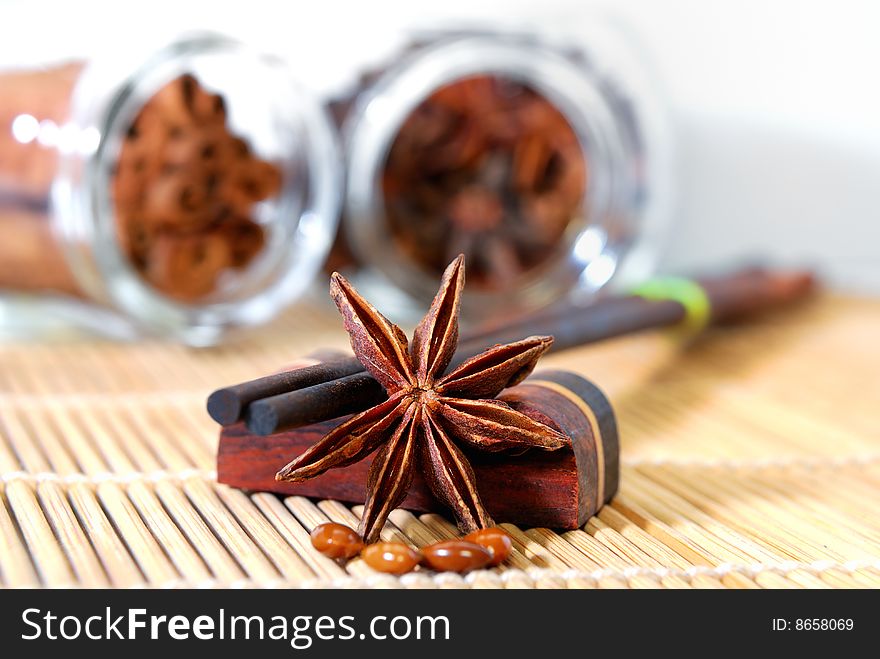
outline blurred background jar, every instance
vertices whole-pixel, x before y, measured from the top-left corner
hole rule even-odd
[[[598,24],[572,44],[528,34],[496,32],[452,32],[424,35],[386,65],[364,75],[355,91],[331,105],[343,134],[347,171],[343,225],[332,265],[356,271],[360,285],[371,289],[386,305],[395,300],[400,318],[429,302],[445,265],[460,252],[468,258],[468,285],[463,303],[465,317],[474,320],[516,313],[548,305],[568,295],[591,296],[613,278],[635,281],[652,271],[669,215],[671,146],[662,97],[648,68],[623,36]]]
[[[141,330],[197,345],[215,344],[233,327],[263,324],[304,291],[324,261],[336,230],[340,184],[339,154],[334,129],[321,104],[296,82],[282,61],[221,36],[200,34],[182,38],[145,56],[129,49],[115,57],[38,69],[0,71],[0,290],[10,293],[59,294],[97,303],[94,308],[109,308]]]

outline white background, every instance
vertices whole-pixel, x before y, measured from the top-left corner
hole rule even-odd
[[[780,261],[816,265],[838,286],[853,290],[880,291],[880,2],[852,0],[809,2],[790,0],[620,0],[616,2],[444,0],[428,3],[398,0],[283,2],[253,0],[230,2],[47,2],[0,0],[0,66],[28,65],[73,56],[112,56],[113,51],[163,40],[175,31],[202,28],[224,31],[290,57],[301,77],[325,95],[348,82],[359,68],[394,51],[407,27],[456,22],[574,28],[598,15],[623,25],[643,48],[665,88],[673,114],[677,147],[675,223],[662,261],[667,270],[710,268],[755,255],[768,255]]]

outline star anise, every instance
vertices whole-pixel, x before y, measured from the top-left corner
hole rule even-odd
[[[343,423],[278,472],[276,479],[295,482],[315,477],[329,469],[355,463],[379,447],[370,469],[365,506],[359,529],[366,542],[375,542],[390,512],[404,499],[413,477],[415,467],[419,464],[434,495],[453,509],[464,532],[493,525],[479,497],[472,468],[456,442],[475,449],[492,452],[536,448],[553,451],[570,443],[570,438],[492,398],[505,388],[521,382],[533,369],[539,357],[551,346],[552,337],[531,337],[511,344],[494,346],[443,375],[453,357],[458,339],[458,317],[464,278],[464,256],[459,256],[445,271],[440,289],[428,313],[416,328],[411,347],[403,331],[378,312],[337,272],[331,276],[331,294],[344,319],[354,352],[363,365],[385,388],[390,398]]]

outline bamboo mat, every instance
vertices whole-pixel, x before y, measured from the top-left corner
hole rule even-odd
[[[507,566],[464,576],[418,572],[398,578],[377,574],[357,559],[343,568],[310,549],[308,531],[326,519],[354,524],[361,509],[332,502],[243,492],[216,484],[213,472],[217,429],[204,412],[204,398],[214,387],[264,374],[319,346],[346,346],[337,317],[306,307],[239,343],[216,350],[193,351],[160,343],[122,344],[96,341],[0,344],[0,586],[241,587],[292,586],[491,588],[717,588],[880,587],[880,360],[880,301],[829,298],[745,327],[714,330],[687,349],[660,333],[629,337],[548,357],[544,365],[580,371],[604,388],[616,406],[623,440],[621,493],[582,529],[563,533],[509,526],[516,548]],[[396,510],[382,536],[418,546],[456,534],[448,518]]]

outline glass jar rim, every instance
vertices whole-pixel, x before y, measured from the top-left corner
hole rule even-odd
[[[340,151],[329,115],[317,99],[296,83],[287,66],[280,59],[254,49],[244,43],[222,35],[200,32],[181,36],[146,57],[133,56],[114,62],[91,62],[81,74],[74,92],[67,130],[79,136],[78,146],[61,153],[59,172],[51,192],[53,224],[72,269],[86,292],[133,320],[135,324],[148,331],[197,346],[217,344],[231,328],[264,323],[305,290],[329,250],[336,231],[341,190]],[[234,55],[249,71],[258,66],[273,72],[284,88],[267,90],[274,98],[290,98],[284,110],[302,127],[301,154],[308,164],[307,195],[296,229],[307,233],[310,249],[303,249],[298,257],[283,265],[269,283],[236,300],[186,304],[160,294],[129,265],[116,235],[113,204],[110,198],[110,178],[121,138],[129,128],[132,114],[147,99],[141,98],[143,81],[187,57],[223,57]]]

